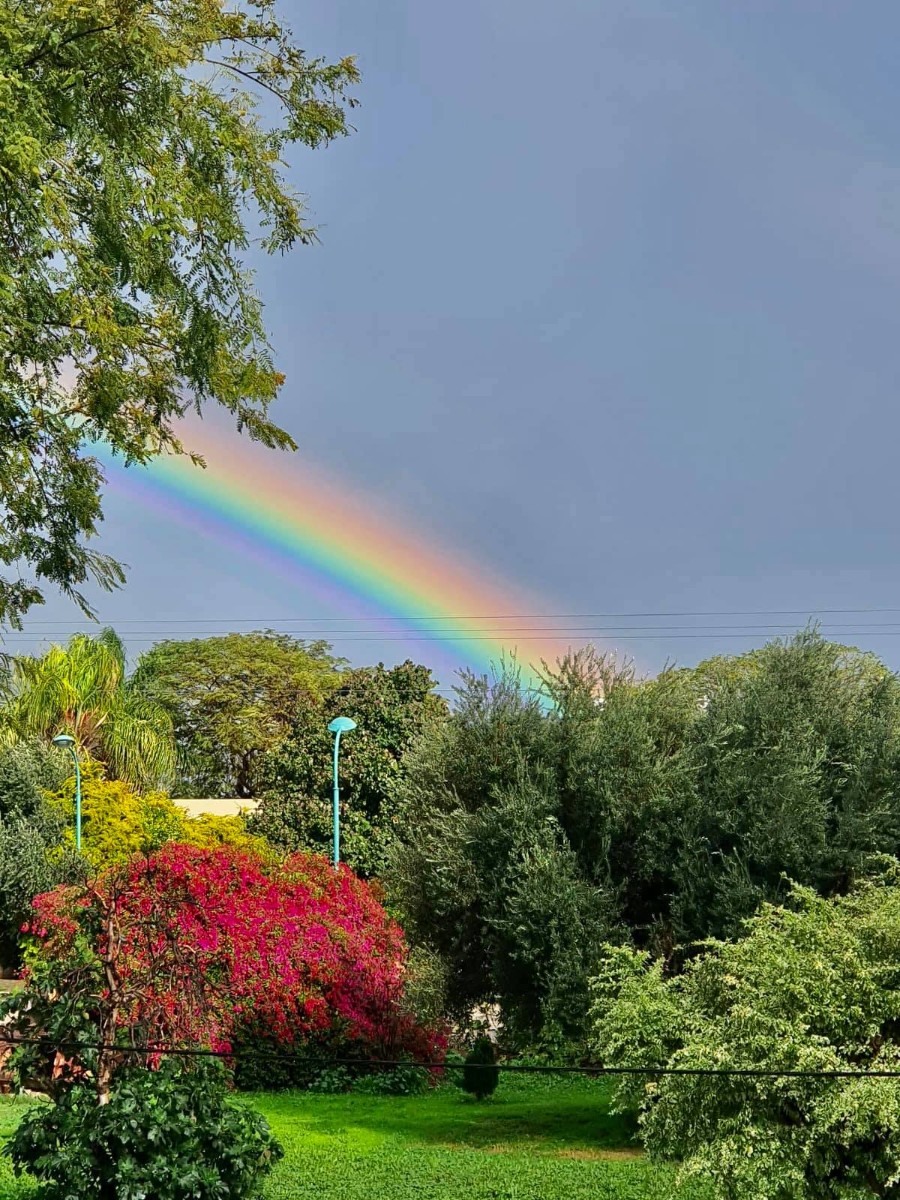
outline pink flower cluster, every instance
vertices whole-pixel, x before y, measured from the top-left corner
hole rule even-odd
[[[30,932],[41,957],[64,971],[66,960],[82,971],[85,941],[92,950],[101,987],[98,1003],[115,1009],[115,1026],[141,1029],[151,1045],[202,1043],[227,1048],[241,1029],[291,1045],[314,1039],[372,1055],[410,1055],[420,1060],[441,1056],[444,1040],[440,1032],[423,1028],[404,1006],[408,950],[401,930],[377,900],[371,888],[343,866],[336,871],[321,857],[301,853],[272,869],[250,854],[227,847],[209,849],[171,843],[149,858],[109,872],[87,888],[61,888],[37,898]]]

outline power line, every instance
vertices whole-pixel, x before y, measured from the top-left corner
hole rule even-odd
[[[680,632],[709,635],[738,631],[749,635],[753,632],[790,632],[797,629],[797,625],[739,625],[507,625],[494,629],[484,626],[468,629],[452,625],[422,629],[416,625],[409,631],[422,636],[447,636],[472,637],[477,635],[492,636],[499,634],[596,634],[606,637],[615,634],[631,634],[635,632],[655,632],[659,634],[676,634]],[[333,637],[361,636],[384,637],[407,637],[406,631],[393,629],[305,630],[292,630],[294,633]],[[900,629],[900,619],[887,622],[851,623],[832,622],[822,625],[822,629],[848,630],[855,631]],[[196,630],[186,629],[170,630],[163,634],[156,629],[127,630],[127,637],[168,637],[196,634]],[[26,630],[11,631],[7,636],[33,638],[38,637],[65,636],[81,629],[60,628],[32,634]]]
[[[797,625],[646,626],[533,626],[464,629],[460,627],[423,629],[411,627],[409,632],[395,629],[312,630],[297,630],[292,633],[323,638],[365,638],[372,640],[406,639],[410,637],[460,638],[493,637],[503,635],[548,635],[575,634],[608,637],[627,634],[668,634],[689,633],[699,636],[724,634],[788,633],[797,631]],[[190,629],[168,630],[163,633],[150,629],[125,631],[124,637],[132,639],[152,638],[173,639],[188,637],[203,640],[217,635]],[[821,629],[845,632],[874,632],[880,634],[900,630],[900,622],[856,624],[837,623],[822,625]],[[85,631],[65,628],[32,633],[25,631],[14,631],[4,636],[29,640],[75,634]]]
[[[509,642],[511,646],[521,642],[539,642],[559,639],[565,636],[566,631],[548,629],[539,634],[520,634],[504,639],[500,630],[488,635],[463,633],[433,634],[381,634],[376,631],[362,632],[355,635],[329,635],[335,645],[385,643],[407,644],[413,642],[436,644],[451,644],[457,642]],[[569,631],[578,642],[599,639],[608,641],[631,642],[682,640],[755,639],[760,637],[761,630],[742,632],[718,632],[714,630],[663,633],[621,634],[614,631],[597,630],[590,633]],[[64,637],[66,634],[19,636],[16,645],[37,645],[55,636]],[[128,643],[154,644],[162,640],[158,634],[126,636]],[[881,638],[900,637],[900,630],[875,630],[870,627],[869,632]],[[865,626],[844,631],[850,636],[864,635],[867,631]],[[782,630],[782,635],[797,631],[792,628]]]
[[[595,613],[541,613],[537,612],[460,614],[390,614],[361,617],[315,617],[311,616],[235,618],[162,618],[149,620],[145,618],[124,619],[117,621],[118,625],[136,624],[171,625],[196,624],[261,624],[295,622],[309,624],[322,622],[345,623],[364,621],[411,621],[533,620],[602,620],[640,618],[667,618],[747,616],[802,616],[887,613],[900,613],[900,607],[822,608],[811,607],[796,609],[635,611]],[[58,620],[30,621],[31,625],[58,625]],[[85,627],[96,628],[104,623],[98,622],[83,622]]]
[[[0,1033],[0,1044],[40,1046],[57,1051],[87,1050],[145,1057],[161,1056],[231,1060],[250,1059],[288,1062],[296,1066],[322,1067],[339,1065],[366,1068],[418,1068],[431,1071],[464,1068],[465,1063],[442,1060],[413,1060],[407,1059],[299,1056],[283,1052],[238,1048],[216,1050],[203,1047],[179,1047],[163,1045],[133,1046],[110,1043],[75,1041],[60,1041],[46,1037],[24,1037]],[[634,1076],[712,1076],[766,1078],[900,1078],[900,1068],[891,1068],[862,1070],[846,1068],[823,1070],[754,1068],[676,1067],[654,1065],[612,1066],[605,1064],[520,1064],[499,1062],[493,1065],[502,1071],[513,1073],[578,1073],[593,1076],[611,1075]]]

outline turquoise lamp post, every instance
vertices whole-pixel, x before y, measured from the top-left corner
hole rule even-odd
[[[356,728],[356,724],[352,719],[345,717],[337,717],[328,726],[329,731],[335,735],[334,742],[333,771],[333,865],[336,870],[340,860],[339,792],[339,778],[338,771],[340,738],[342,733],[349,732]]]
[[[51,740],[55,746],[69,750],[72,756],[75,767],[76,791],[76,850],[81,851],[81,778],[80,765],[75,740],[70,734],[59,734]]]

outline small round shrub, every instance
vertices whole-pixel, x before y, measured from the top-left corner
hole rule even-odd
[[[494,1044],[489,1038],[482,1036],[477,1039],[466,1058],[462,1074],[462,1086],[465,1091],[473,1095],[480,1101],[492,1095],[499,1083],[499,1068],[496,1063],[496,1052]]]
[[[229,1099],[222,1064],[207,1061],[191,1067],[178,1060],[164,1060],[157,1071],[141,1067],[122,1070],[116,1077],[107,1105],[99,1104],[95,1088],[86,1083],[61,1089],[55,1103],[38,1107],[26,1115],[3,1152],[11,1158],[17,1175],[27,1171],[42,1183],[41,1200],[134,1200],[152,1196],[156,1200],[244,1200],[257,1194],[260,1182],[283,1153],[264,1118]]]

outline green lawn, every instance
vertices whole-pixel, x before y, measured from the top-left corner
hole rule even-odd
[[[265,1195],[270,1200],[497,1200],[700,1200],[699,1191],[675,1190],[672,1172],[643,1160],[624,1122],[608,1114],[608,1088],[603,1083],[581,1080],[549,1081],[505,1076],[493,1100],[477,1104],[449,1085],[410,1098],[379,1098],[360,1095],[333,1096],[292,1093],[253,1096],[247,1100],[268,1117],[287,1153],[269,1180]],[[31,1186],[14,1180],[6,1163],[0,1164],[0,1200],[20,1200],[33,1194]],[[13,1130],[25,1101],[0,1101],[0,1137]]]
[[[288,1153],[270,1180],[266,1195],[271,1200],[466,1200],[670,1200],[699,1196],[698,1191],[675,1193],[672,1172],[643,1161],[626,1125],[608,1113],[609,1089],[602,1083],[582,1080],[554,1082],[505,1075],[493,1100],[477,1103],[450,1086],[411,1098],[376,1098],[357,1095],[330,1097],[295,1094],[256,1097],[253,1104],[266,1114]]]

